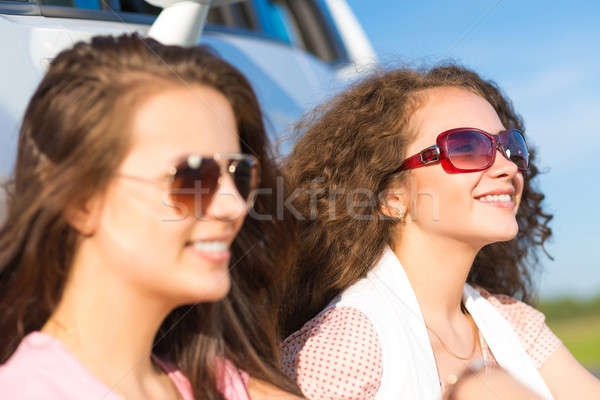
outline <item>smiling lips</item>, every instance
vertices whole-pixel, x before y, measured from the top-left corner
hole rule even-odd
[[[481,196],[475,198],[480,202],[488,204],[488,205],[503,208],[514,208],[514,200],[512,194],[490,194]]]
[[[228,249],[228,243],[224,241],[196,241],[192,243],[196,250],[205,251],[211,251],[213,252],[224,251]]]
[[[220,263],[228,261],[230,257],[229,245],[229,241],[223,240],[196,240],[188,243],[188,245],[195,254],[208,261],[215,263]]]

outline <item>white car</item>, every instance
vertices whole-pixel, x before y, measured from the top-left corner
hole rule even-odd
[[[133,31],[152,36],[165,43],[190,44],[200,43],[210,45],[222,56],[240,69],[250,80],[265,111],[269,133],[276,140],[307,110],[346,85],[348,79],[371,68],[376,62],[372,47],[345,0],[251,0],[242,2],[235,0],[149,0],[164,7],[164,11],[141,0],[0,0],[0,180],[8,176],[14,163],[19,125],[26,105],[49,63],[60,50],[99,34],[119,34]],[[4,202],[0,197],[0,220],[3,214]]]

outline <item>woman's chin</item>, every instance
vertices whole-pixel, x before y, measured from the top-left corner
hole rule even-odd
[[[179,298],[178,304],[188,304],[218,302],[226,297],[231,287],[231,281],[229,273],[226,269],[222,274],[210,274],[214,276],[192,279],[191,279],[183,283],[185,285],[177,295],[175,296]]]
[[[487,235],[486,245],[501,242],[506,242],[510,241],[515,238],[518,232],[518,226],[513,228],[509,228],[502,230],[496,230],[493,232],[489,232],[489,235]]]

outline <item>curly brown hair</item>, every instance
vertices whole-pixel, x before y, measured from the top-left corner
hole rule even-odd
[[[287,282],[288,294],[283,309],[281,323],[286,334],[293,332],[315,315],[338,294],[365,276],[380,256],[386,243],[390,243],[395,220],[381,217],[381,199],[369,198],[368,193],[382,193],[393,179],[406,180],[406,172],[392,174],[406,156],[406,147],[414,137],[410,125],[410,117],[422,103],[422,96],[417,95],[421,90],[442,87],[464,88],[484,98],[492,105],[506,128],[515,128],[524,131],[522,119],[495,83],[483,79],[476,73],[458,65],[447,64],[423,69],[402,68],[397,70],[376,72],[316,109],[298,124],[296,132],[302,135],[286,160],[284,169],[296,193],[291,204],[301,214],[297,258]],[[532,269],[538,261],[537,251],[552,234],[548,224],[553,217],[542,209],[543,194],[534,187],[533,180],[540,173],[535,163],[535,149],[530,149],[530,169],[524,174],[525,181],[521,203],[517,216],[519,233],[513,240],[486,245],[477,255],[468,277],[468,282],[482,287],[492,293],[508,294],[526,301],[532,301]],[[351,202],[362,207],[349,210],[347,206]],[[341,187],[344,193],[338,196]]]
[[[256,155],[261,165],[260,187],[263,194],[256,199],[254,210],[263,215],[274,215],[276,208],[275,186],[279,172],[273,160],[258,101],[247,79],[234,67],[205,47],[165,46],[152,39],[144,39],[134,34],[116,37],[102,36],[93,38],[89,44],[81,42],[62,52],[54,59],[27,107],[20,132],[17,159],[13,178],[8,187],[8,214],[0,232],[0,365],[11,356],[24,336],[42,327],[59,303],[81,235],[65,220],[64,211],[73,202],[85,200],[105,189],[131,146],[128,130],[137,105],[148,96],[169,88],[199,85],[212,88],[226,97],[234,112],[242,151]],[[154,352],[177,365],[189,379],[196,398],[223,399],[216,382],[216,358],[225,357],[253,376],[290,392],[300,394],[299,389],[278,370],[278,337],[275,305],[279,302],[279,283],[284,272],[279,263],[288,264],[294,230],[286,220],[247,218],[232,245],[232,259],[240,264],[231,268],[232,286],[227,298],[215,303],[204,303],[179,307],[167,316],[155,337]]]

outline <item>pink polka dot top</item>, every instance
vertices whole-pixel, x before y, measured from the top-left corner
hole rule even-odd
[[[365,314],[357,309],[346,305],[329,309],[310,320],[300,329],[288,337],[282,345],[282,358],[281,365],[285,374],[296,381],[306,397],[315,400],[319,399],[358,400],[374,399],[380,385],[382,374],[382,352],[377,333],[373,325]],[[482,289],[477,290],[493,305],[510,324],[518,336],[525,350],[538,369],[561,344],[560,340],[555,336],[545,323],[545,315],[528,305],[505,295],[493,295]],[[491,363],[496,363],[489,348],[484,345],[484,359]]]

